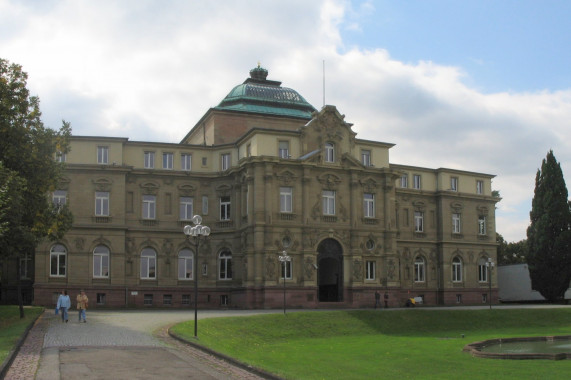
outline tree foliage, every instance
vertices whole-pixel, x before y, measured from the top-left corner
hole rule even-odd
[[[496,241],[498,245],[497,258],[498,256],[498,265],[504,265],[526,263],[527,261],[527,240],[523,240],[516,242],[506,242],[501,234],[497,233],[496,236]]]
[[[69,149],[70,125],[64,121],[62,126],[58,131],[45,127],[42,121],[38,97],[30,96],[27,87],[27,75],[19,65],[10,63],[6,60],[0,58],[0,200],[2,212],[0,214],[0,257],[19,257],[25,252],[32,254],[39,241],[43,238],[58,239],[71,227],[72,217],[68,207],[55,207],[49,196],[57,187],[63,173],[64,163],[55,162],[56,152],[66,153]]]
[[[571,213],[568,200],[568,193],[560,165],[555,158],[553,151],[549,151],[536,175],[534,196],[530,215],[531,223],[527,231],[528,255],[527,259],[532,283],[532,288],[538,291],[548,300],[552,302],[561,300],[571,281]]]

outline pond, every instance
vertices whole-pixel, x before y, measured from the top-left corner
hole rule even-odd
[[[571,359],[571,336],[550,336],[546,337],[501,338],[467,344],[464,348],[464,352],[470,352],[473,356],[486,358],[503,359],[514,359],[518,360],[527,359],[549,359],[554,360]]]

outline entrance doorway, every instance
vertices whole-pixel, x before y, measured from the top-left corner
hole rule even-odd
[[[317,250],[318,254],[317,258],[318,266],[318,278],[319,302],[340,302],[343,298],[343,258],[341,245],[334,239],[329,238],[322,241],[319,245]]]

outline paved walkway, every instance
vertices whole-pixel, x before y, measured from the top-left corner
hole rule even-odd
[[[77,313],[71,313],[69,323],[62,323],[60,317],[53,315],[53,310],[46,310],[38,320],[25,341],[6,376],[6,379],[70,380],[79,378],[102,379],[120,378],[125,379],[220,379],[261,379],[260,377],[220,359],[171,338],[167,333],[167,327],[181,321],[192,320],[194,315],[189,311],[136,310],[116,311],[93,310],[88,312],[88,323],[78,323]],[[279,311],[204,311],[199,313],[199,318],[274,313]]]

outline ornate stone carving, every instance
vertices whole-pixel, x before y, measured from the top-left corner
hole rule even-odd
[[[373,179],[369,177],[365,179],[361,179],[359,182],[363,188],[363,191],[367,193],[375,193],[378,186],[377,182]]]
[[[158,193],[158,190],[160,186],[156,183],[152,182],[146,182],[139,185],[142,190],[143,194],[148,195],[155,195],[155,197]]]
[[[94,185],[95,191],[103,192],[107,192],[111,191],[111,188],[112,182],[110,179],[101,177],[92,181],[93,185]]]
[[[163,241],[162,250],[164,254],[168,257],[172,254],[174,247],[174,246],[171,240],[169,239],[164,239]]]
[[[85,243],[85,239],[83,238],[76,238],[74,241],[75,248],[80,251],[82,251],[84,248]]]
[[[280,183],[284,185],[288,185],[295,182],[298,177],[292,172],[288,170],[285,170],[275,174],[276,177]]]
[[[329,190],[333,190],[337,189],[338,185],[342,182],[341,178],[334,174],[330,173],[325,173],[317,177],[318,182],[322,184],[324,188],[328,189]]]
[[[272,258],[274,257],[268,255],[266,258],[266,279],[273,279],[275,278],[276,262],[276,258]]]
[[[387,270],[387,275],[390,281],[395,279],[395,263],[393,259],[389,259],[388,261]]]
[[[309,257],[306,257],[304,263],[304,275],[305,279],[309,280],[313,280],[315,271],[316,271],[316,267],[314,263],[313,258]]]
[[[196,189],[196,187],[190,184],[186,183],[182,184],[181,184],[177,186],[180,195],[183,196],[188,196],[186,197],[194,196]]]
[[[232,186],[225,184],[224,184],[217,186],[215,189],[217,196],[220,197],[230,196],[232,192]]]
[[[363,277],[363,266],[362,261],[358,260],[354,260],[353,263],[353,276],[354,280],[358,281],[362,281]]]
[[[463,208],[463,205],[459,202],[451,202],[450,205],[451,209],[456,213],[460,213]]]

